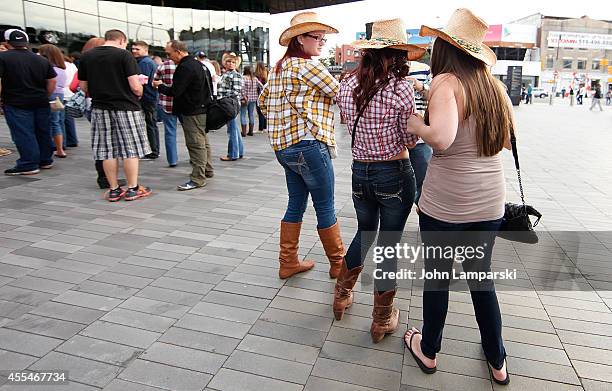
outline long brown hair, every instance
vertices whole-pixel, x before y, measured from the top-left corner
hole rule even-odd
[[[256,64],[255,75],[260,81],[264,85],[267,81],[268,77],[268,71],[265,64],[262,62],[257,62]]]
[[[356,75],[358,84],[353,93],[353,99],[359,112],[369,99],[388,84],[392,76],[401,79],[406,77],[409,73],[409,67],[407,63],[407,53],[402,50],[387,48],[381,49],[366,49],[362,51],[361,61],[353,73]]]
[[[487,65],[441,39],[436,39],[434,45],[431,57],[431,72],[433,77],[440,74],[447,73],[455,75],[463,89],[464,103],[464,121],[471,117],[475,120],[477,138],[478,156],[493,156],[500,152],[507,142],[509,128],[514,126],[504,84],[492,75]]]
[[[66,69],[65,61],[64,60],[64,56],[60,49],[56,46],[51,44],[44,44],[39,47],[38,51],[40,55],[46,58],[54,66],[62,69]]]
[[[280,74],[282,67],[282,62],[286,59],[290,57],[298,57],[308,59],[312,58],[310,55],[306,54],[302,46],[297,39],[297,37],[292,38],[284,55],[276,64],[275,69],[275,74]]]

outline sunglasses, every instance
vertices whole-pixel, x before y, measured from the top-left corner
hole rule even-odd
[[[309,34],[305,34],[303,35],[314,39],[318,42],[325,44],[327,41],[327,39],[322,36],[317,36]]]

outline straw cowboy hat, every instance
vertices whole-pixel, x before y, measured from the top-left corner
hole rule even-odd
[[[408,51],[408,59],[412,61],[421,58],[424,54],[426,49],[407,43],[406,29],[401,19],[391,19],[389,20],[382,20],[373,22],[371,38],[367,40],[357,40],[350,45],[359,49],[375,49],[390,48]]]
[[[222,64],[224,64],[228,58],[232,58],[234,59],[236,63],[236,67],[239,68],[241,63],[241,57],[237,55],[233,52],[229,52],[231,53],[227,53],[223,54],[222,59]]]
[[[338,33],[338,30],[330,26],[319,21],[318,13],[312,12],[302,12],[295,15],[290,22],[290,27],[283,31],[279,39],[279,44],[283,46],[288,46],[292,38],[309,32],[318,31],[325,31],[325,33]]]
[[[488,29],[488,24],[483,20],[475,15],[468,9],[461,8],[455,11],[444,28],[438,29],[423,25],[420,30],[420,36],[434,36],[442,39],[488,65],[493,66],[496,62],[496,55],[488,46],[484,44],[484,39]]]

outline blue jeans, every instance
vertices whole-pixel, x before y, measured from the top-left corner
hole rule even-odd
[[[348,270],[363,265],[364,260],[378,233],[377,246],[395,246],[400,242],[406,221],[412,208],[415,194],[415,182],[414,173],[409,160],[401,160],[378,162],[373,163],[354,161],[352,167],[352,197],[358,222],[358,228],[345,257]],[[395,289],[396,285],[395,279],[375,279],[375,290],[382,292]],[[384,272],[395,272],[397,268],[397,257],[387,257],[376,267]]]
[[[52,154],[52,146],[50,124],[50,117],[51,113],[49,107],[30,109],[23,109],[8,105],[4,105],[4,109],[6,121],[11,133],[11,137],[16,146],[20,156],[16,163],[15,169],[31,170],[38,169],[40,165],[48,165],[53,163]]]
[[[72,117],[65,115],[64,111],[64,144],[70,146],[78,146],[78,140],[76,128],[75,119]],[[64,105],[68,102],[64,101]]]
[[[429,162],[432,156],[432,148],[428,145],[424,143],[419,143],[412,149],[409,152],[411,164],[413,168],[415,176],[416,184],[416,195],[414,203],[417,204],[420,197],[423,182],[425,178]]]
[[[449,246],[456,249],[461,248],[484,246],[483,257],[469,260],[463,260],[461,266],[464,271],[488,272],[491,268],[491,257],[495,241],[495,237],[501,223],[501,219],[471,223],[449,223],[435,219],[421,212],[419,216],[419,222],[422,240],[425,248],[440,246],[444,248]],[[481,281],[475,280],[467,280],[470,291],[476,318],[480,331],[483,349],[486,357],[493,367],[498,369],[502,367],[506,354],[502,338],[502,320],[493,280],[485,279]],[[450,279],[425,279],[423,294],[423,320],[421,348],[425,356],[433,359],[440,350],[443,330],[448,309]],[[440,253],[425,257],[424,263],[426,272],[450,272],[456,259],[442,258]]]
[[[163,121],[164,129],[164,133],[165,147],[167,159],[169,165],[176,165],[178,161],[178,155],[176,137],[177,121],[177,117],[171,113],[167,113],[158,105],[157,112],[157,119]]]
[[[227,156],[232,159],[237,159],[243,157],[244,153],[244,147],[240,131],[237,123],[238,119],[237,117],[227,123],[228,145],[228,151]]]
[[[311,195],[317,218],[317,228],[322,229],[330,227],[336,223],[334,204],[334,191],[335,181],[333,167],[327,145],[315,140],[304,140],[275,153],[277,160],[284,167],[289,198],[287,208],[283,221],[293,223],[301,222],[306,209],[309,195]]]
[[[64,110],[54,111],[56,112],[51,111],[50,118],[50,122],[51,136],[53,137],[57,135],[64,135]],[[56,97],[63,101],[63,94],[55,93],[50,96],[49,101],[55,101]]]
[[[247,125],[247,110],[248,112],[248,123],[253,125],[255,121],[254,116],[255,109],[256,105],[256,101],[250,101],[245,105],[241,105],[240,112],[241,125]]]

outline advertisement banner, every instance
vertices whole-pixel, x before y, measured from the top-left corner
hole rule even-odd
[[[502,30],[501,41],[506,42],[529,43],[536,44],[537,30],[536,26],[516,24],[502,24]]]
[[[596,34],[582,33],[568,32],[550,31],[547,36],[548,46],[550,47],[573,48],[599,49],[600,50],[612,50],[612,34]]]
[[[484,41],[487,42],[494,42],[501,41],[502,31],[502,26],[503,25],[500,24],[496,25],[490,25],[485,37]]]

